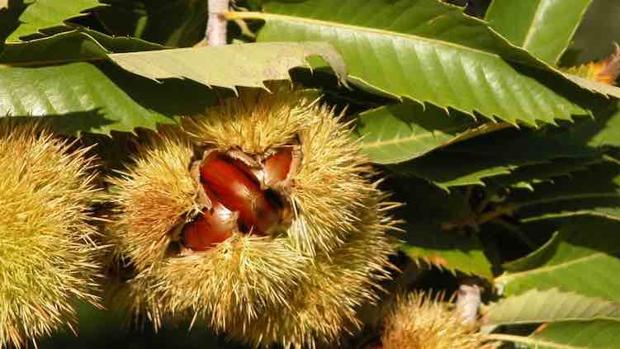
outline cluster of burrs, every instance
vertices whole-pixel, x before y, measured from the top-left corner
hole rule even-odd
[[[389,257],[395,250],[394,241],[387,233],[395,227],[387,211],[393,206],[377,187],[372,168],[360,153],[349,126],[334,115],[333,111],[306,97],[303,92],[287,91],[271,94],[264,91],[246,90],[237,98],[225,100],[202,115],[184,120],[182,127],[155,135],[136,155],[135,160],[120,176],[110,179],[116,209],[106,233],[117,257],[132,264],[133,276],[127,281],[129,305],[135,314],[148,318],[158,327],[163,321],[184,318],[205,322],[216,330],[254,346],[282,345],[286,347],[309,348],[337,341],[343,333],[355,330],[361,325],[356,313],[363,304],[376,301],[379,291],[378,283],[389,275]]]
[[[114,295],[136,315],[160,327],[164,321],[200,321],[237,340],[259,347],[311,348],[337,342],[342,335],[359,329],[358,308],[379,298],[379,283],[390,276],[390,256],[395,250],[394,240],[388,234],[395,224],[388,211],[394,206],[377,187],[376,174],[360,152],[351,130],[334,112],[298,91],[279,89],[274,94],[261,90],[244,90],[238,97],[225,99],[202,115],[185,118],[178,126],[165,128],[140,139],[141,145],[122,171],[104,181],[101,189],[96,189],[90,149],[80,149],[77,143],[69,143],[32,124],[7,123],[0,130],[0,265],[0,346],[11,345],[18,347],[67,323],[71,327],[75,317],[73,301],[76,297],[97,304],[98,275],[114,270],[124,272]],[[97,216],[93,212],[94,200],[98,202]]]

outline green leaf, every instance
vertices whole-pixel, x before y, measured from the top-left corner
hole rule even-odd
[[[467,216],[471,211],[465,195],[455,191],[449,194],[427,184],[411,180],[401,182],[398,186],[397,199],[406,202],[402,216],[406,221],[404,242],[401,246],[401,250],[414,260],[423,261],[435,266],[454,272],[458,270],[464,273],[478,275],[489,279],[493,276],[491,263],[484,253],[484,249],[478,237],[458,231],[445,231],[442,227],[442,222],[451,221],[458,218]]]
[[[361,138],[361,150],[370,157],[373,162],[384,164],[391,164],[410,160],[421,156],[435,149],[460,141],[510,126],[509,124],[497,123],[478,124],[471,117],[457,112],[449,113],[431,105],[424,106],[411,103],[404,103],[384,106],[361,113],[357,120],[357,131]]]
[[[65,20],[83,15],[83,12],[101,5],[97,0],[28,0],[29,5],[19,18],[21,23],[13,33],[7,38],[7,42],[18,42],[20,38],[35,34],[39,34],[42,30],[56,27],[63,26]]]
[[[575,172],[587,170],[589,166],[603,161],[598,157],[584,157],[580,158],[571,158],[554,160],[548,163],[529,165],[520,167],[515,170],[509,175],[499,176],[487,179],[485,182],[489,188],[496,191],[509,187],[517,187],[524,188],[531,192],[534,191],[534,185],[542,183],[553,182],[556,178],[570,175]]]
[[[112,69],[107,69],[106,74],[90,63],[72,63],[63,65],[37,68],[27,68],[5,67],[0,70],[0,115],[8,117],[54,117],[53,126],[60,132],[67,134],[88,132],[108,134],[112,131],[132,132],[136,127],[153,128],[158,124],[174,123],[173,116],[200,112],[214,100],[212,92],[200,85],[191,87],[187,82],[166,82],[161,84],[132,76]]]
[[[565,73],[564,75],[565,77],[583,88],[591,91],[600,93],[607,96],[611,96],[616,98],[620,98],[620,88],[615,86],[584,78],[576,75]]]
[[[592,297],[588,297],[572,292],[563,292],[556,289],[541,290],[533,289],[522,294],[506,298],[489,306],[485,313],[483,322],[488,325],[525,324],[558,321],[570,321],[600,319],[611,319],[620,320],[620,303]]]
[[[107,54],[114,52],[123,52],[144,51],[162,49],[162,46],[134,38],[122,37],[112,37],[95,31],[84,29],[79,29],[25,42],[9,43],[5,45],[3,50],[0,54],[0,63],[15,65],[39,65],[64,63],[73,61],[96,60],[108,59]]]
[[[566,49],[589,5],[592,0],[564,0],[560,1],[552,0],[493,0],[486,14],[486,19],[491,27],[515,44],[527,50],[535,56],[551,64],[556,64],[560,57]]]
[[[111,5],[94,10],[98,19],[109,32],[116,35],[131,36],[173,47],[191,47],[204,38],[207,18],[208,1],[196,0],[104,0]]]
[[[449,188],[473,185],[485,185],[483,180],[491,177],[510,174],[514,170],[518,168],[519,163],[511,163],[510,160],[499,157],[478,156],[470,153],[456,152],[450,150],[446,150],[430,154],[412,161],[389,167],[390,170],[401,176],[414,176],[422,178],[445,190],[449,190]],[[467,158],[467,162],[462,160]]]
[[[546,212],[524,217],[520,220],[523,222],[530,222],[548,219],[553,219],[577,216],[592,216],[604,218],[612,220],[620,221],[620,197],[616,195],[610,197],[601,195],[600,197],[589,198],[585,204],[586,207],[579,207],[584,205],[583,201],[576,204],[568,202],[567,201],[568,207],[563,207],[559,209],[553,209],[545,208]]]
[[[0,71],[0,95],[2,99],[0,106],[0,114],[7,116],[43,116],[90,112],[101,115],[100,121],[93,117],[73,118],[77,122],[89,122],[90,126],[83,125],[80,129],[89,128],[85,131],[107,133],[111,130],[131,131],[136,127],[154,128],[158,122],[163,123],[168,123],[172,121],[164,116],[150,112],[136,103],[124,92],[95,67],[86,63],[74,63],[60,66],[37,68],[5,68]],[[100,124],[93,124],[97,120]]]
[[[620,221],[620,165],[611,162],[606,162],[592,166],[586,170],[575,172],[572,176],[559,178],[550,183],[542,183],[535,186],[533,193],[514,196],[513,204],[520,218],[524,221],[583,215],[592,215]]]
[[[295,67],[308,66],[308,58],[314,56],[320,56],[332,67],[338,76],[343,77],[347,72],[339,54],[328,43],[306,42],[304,43],[273,43],[241,44],[211,47],[188,48],[145,52],[110,54],[109,58],[123,68],[131,72],[154,80],[170,78],[187,78],[209,86],[218,86],[232,88],[237,86],[256,87],[264,87],[264,81],[271,80],[290,80],[289,70]]]
[[[171,117],[184,114],[202,112],[205,106],[213,102],[213,93],[205,87],[188,80],[175,79],[162,84],[136,76],[129,80],[126,75],[113,81],[92,65],[83,63],[74,63],[55,67],[27,68],[6,67],[0,71],[0,102],[0,115],[13,116],[38,116],[86,113],[90,115],[72,125],[58,121],[66,133],[81,131],[103,133],[114,131],[132,131],[137,127],[153,128],[158,123],[172,122]],[[141,73],[152,79],[165,80],[172,77],[187,78],[205,84],[227,87],[244,86],[264,86],[262,81],[278,79],[289,79],[288,70],[294,67],[307,64],[306,60],[309,56],[320,55],[333,65],[338,74],[345,74],[343,65],[336,51],[328,45],[323,43],[230,45],[223,47],[215,47],[108,54],[109,51],[130,51],[136,49],[152,49],[160,46],[139,40],[127,38],[114,38],[92,32],[74,31],[24,43],[8,45],[0,60],[26,65],[88,59],[93,60],[109,59],[134,73]],[[171,86],[184,85],[182,89],[173,90],[162,85]],[[142,81],[135,86],[127,86],[128,81]]]
[[[407,227],[408,237],[406,243],[401,246],[401,250],[414,260],[420,260],[435,266],[452,271],[460,271],[467,274],[478,275],[490,279],[493,277],[492,266],[485,254],[483,246],[480,241],[476,236],[466,236],[458,232],[444,232],[439,225],[429,225],[415,224]]]
[[[561,119],[570,119],[572,114],[585,114],[584,110],[531,77],[521,74],[502,58],[529,63],[545,70],[543,65],[522,51],[511,46],[487,27],[484,22],[464,15],[459,8],[431,0],[344,0],[335,2],[331,0],[309,0],[302,2],[270,2],[265,5],[266,13],[238,12],[231,14],[229,18],[242,18],[261,19],[267,22],[258,35],[258,41],[325,41],[334,45],[344,57],[351,81],[362,86],[371,85],[373,89],[398,98],[406,97],[419,102],[429,102],[443,108],[452,108],[470,115],[475,111],[491,119],[495,117],[510,123],[522,122],[529,125]]]
[[[589,119],[579,120],[573,127],[573,133],[581,134],[584,138],[588,139],[588,145],[596,147],[620,147],[620,101],[614,101],[604,108],[595,112],[595,120]]]
[[[615,302],[620,302],[620,279],[616,278],[620,271],[620,259],[615,256],[620,250],[620,222],[601,219],[587,218],[589,219],[573,219],[564,224],[552,240],[530,255],[504,266],[509,270],[495,280],[496,286],[502,288],[506,296],[522,294],[532,289],[538,289],[542,290],[556,288],[564,292],[574,292],[589,297],[600,298]]]
[[[616,348],[620,338],[620,322],[608,320],[596,320],[594,321],[568,322],[561,322],[551,323],[544,326],[533,335],[529,337],[524,337],[513,335],[493,334],[489,336],[493,339],[521,343],[527,345],[528,348],[545,349],[607,349]]]
[[[602,320],[596,321],[557,323],[553,323],[548,325],[534,335],[533,338],[538,341],[542,341],[540,348],[542,348],[546,345],[551,348],[567,348],[565,346],[589,349],[610,349],[616,347],[620,341],[620,322],[616,321]]]
[[[453,145],[419,158],[401,164],[390,166],[389,169],[401,175],[421,177],[446,190],[451,187],[471,185],[485,185],[485,181],[492,177],[503,175],[508,175],[520,167],[528,165],[549,163],[553,160],[561,158],[570,158],[589,157],[599,154],[597,150],[586,146],[582,136],[570,138],[570,129],[557,129],[559,130],[523,131],[507,130]]]

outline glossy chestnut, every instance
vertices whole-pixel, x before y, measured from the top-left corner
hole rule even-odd
[[[229,238],[234,231],[238,230],[237,224],[238,214],[230,210],[217,201],[212,200],[212,208],[204,210],[200,216],[194,221],[186,225],[183,230],[183,244],[190,249],[197,251],[203,251],[213,247]],[[211,199],[213,195],[207,194]]]
[[[263,174],[264,172],[263,179],[266,186],[273,187],[287,180],[290,173],[293,160],[293,151],[291,147],[284,147],[266,159],[264,163]]]

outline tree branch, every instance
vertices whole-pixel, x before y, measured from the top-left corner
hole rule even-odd
[[[226,45],[227,31],[227,21],[224,15],[229,10],[229,0],[208,0],[208,19],[206,33],[207,42],[209,46],[213,46]]]
[[[457,297],[456,304],[457,310],[461,317],[464,324],[469,325],[473,325],[476,323],[478,316],[478,311],[481,304],[481,294],[480,287],[474,284],[461,284],[457,293]]]

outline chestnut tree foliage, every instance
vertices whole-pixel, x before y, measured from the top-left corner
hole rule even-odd
[[[461,282],[474,282],[484,287],[481,329],[510,347],[567,348],[614,348],[620,340],[620,88],[592,73],[594,69],[613,70],[613,57],[598,65],[578,67],[588,62],[606,60],[620,39],[620,3],[614,0],[511,0],[471,1],[469,9],[436,0],[236,0],[228,14],[228,46],[209,47],[203,43],[207,14],[207,0],[0,0],[0,117],[25,119],[38,118],[59,133],[93,144],[107,171],[126,156],[130,136],[205,110],[223,95],[233,95],[236,87],[262,87],[267,81],[289,80],[322,96],[323,101],[338,108],[355,127],[363,151],[388,178],[381,186],[403,204],[396,214],[402,221],[401,252],[395,262],[405,273],[396,279],[402,288],[453,291]],[[130,344],[134,347],[238,347],[197,326],[189,333],[169,327],[157,334],[138,330],[120,331],[122,320],[112,314],[84,307],[78,339],[60,334],[42,342],[41,347],[80,345],[89,347]],[[364,338],[359,338],[354,346],[364,347]]]

